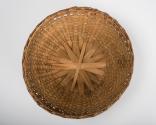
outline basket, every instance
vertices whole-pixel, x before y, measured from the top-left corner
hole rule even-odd
[[[133,53],[130,40],[124,29],[120,26],[118,22],[107,14],[96,9],[85,7],[74,7],[59,11],[45,18],[34,30],[29,37],[26,45],[25,45],[22,63],[23,67],[23,74],[26,85],[29,92],[38,105],[44,108],[50,113],[69,118],[83,118],[92,117],[108,109],[114,102],[118,100],[120,96],[125,90],[129,84],[133,69]]]

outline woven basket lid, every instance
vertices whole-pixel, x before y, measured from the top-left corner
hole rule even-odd
[[[29,92],[37,103],[39,105],[51,113],[64,117],[73,118],[83,118],[95,116],[107,109],[116,101],[128,86],[133,70],[133,52],[130,40],[125,31],[118,23],[118,22],[107,14],[96,9],[85,7],[73,7],[55,13],[45,18],[35,29],[30,36],[24,49],[23,62],[23,73],[25,82]]]

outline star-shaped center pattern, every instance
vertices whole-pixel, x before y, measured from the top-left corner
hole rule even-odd
[[[81,38],[78,44],[78,42],[72,43],[72,49],[68,43],[64,42],[60,48],[62,49],[61,51],[65,54],[66,52],[67,56],[65,57],[61,57],[57,58],[57,63],[53,63],[53,69],[57,71],[61,71],[60,74],[60,76],[65,76],[61,82],[60,83],[61,85],[70,87],[69,89],[72,91],[73,91],[77,83],[80,95],[84,93],[84,86],[85,86],[92,91],[94,90],[93,83],[98,83],[98,79],[97,78],[98,76],[102,76],[104,73],[104,68],[106,65],[102,51],[99,51],[98,48],[92,45],[86,49],[89,44],[89,40],[88,42],[84,42]],[[79,46],[79,43],[81,43],[81,46]],[[66,85],[70,83],[70,86],[68,85]]]

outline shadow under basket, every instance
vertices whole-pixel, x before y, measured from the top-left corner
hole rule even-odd
[[[120,96],[128,86],[130,81],[133,69],[133,53],[130,40],[124,29],[120,26],[118,22],[106,13],[89,7],[74,7],[59,11],[45,18],[34,30],[29,37],[26,45],[25,45],[22,63],[23,67],[23,74],[26,85],[29,92],[38,105],[44,108],[49,112],[63,117],[74,118],[81,118],[92,117],[108,109],[114,102],[118,100]]]

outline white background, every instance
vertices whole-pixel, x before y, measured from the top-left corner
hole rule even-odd
[[[66,125],[102,125],[156,125],[156,1],[154,0],[0,0],[0,125]],[[23,49],[29,35],[38,23],[44,19],[48,15],[61,9],[67,8],[73,6],[89,6],[106,12],[119,21],[119,22],[126,30],[132,42],[135,56],[134,71],[130,85],[120,99],[109,109],[105,112],[95,117],[79,120],[62,118],[58,116],[52,115],[41,108],[35,103],[27,91],[22,74],[22,61]]]

